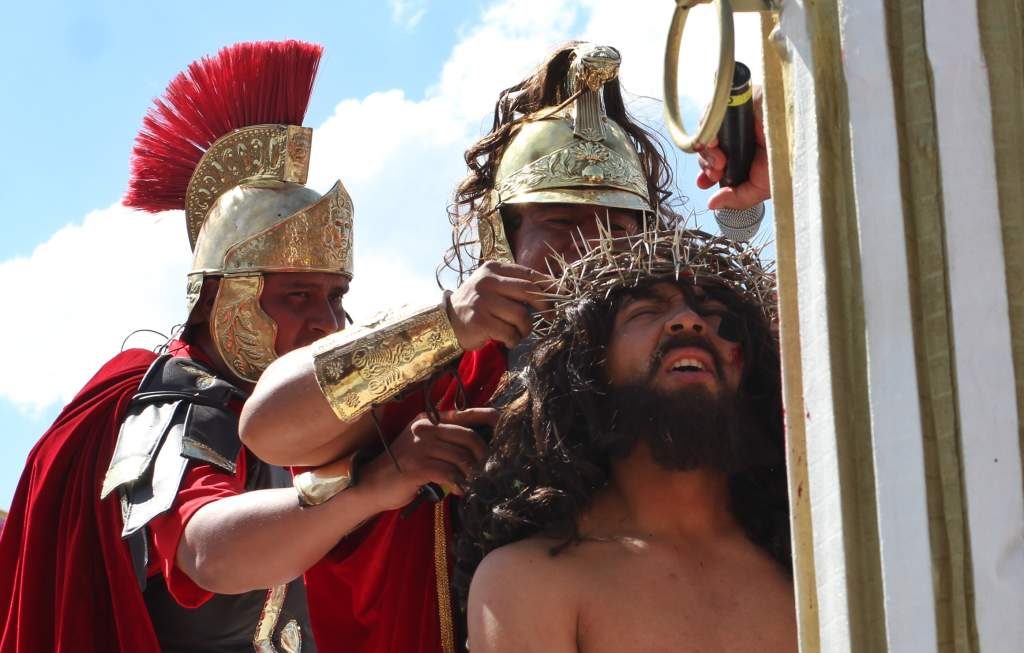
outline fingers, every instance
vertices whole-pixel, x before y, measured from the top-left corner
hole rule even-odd
[[[547,309],[548,301],[540,295],[550,283],[531,281],[509,276],[488,276],[480,280],[478,287],[480,291],[494,294],[523,305],[529,305],[539,312]]]
[[[432,457],[424,461],[422,467],[417,476],[417,484],[421,486],[430,483],[435,483],[450,489],[459,488],[467,476],[459,466],[447,460]]]
[[[512,349],[525,337],[520,328],[493,315],[490,315],[479,320],[478,325],[482,332],[489,338],[499,342],[508,349]]]
[[[424,418],[413,421],[410,428],[417,444],[417,452],[415,456],[420,462],[405,466],[412,471],[418,469],[418,483],[433,482],[456,488],[472,471],[474,467],[486,454],[486,445],[481,437],[470,426],[495,424],[497,412],[490,409],[470,409],[465,411],[447,411],[441,414],[444,422],[434,425]]]
[[[764,130],[762,119],[763,111],[763,92],[761,87],[754,85],[753,90],[753,108],[755,116],[755,141],[758,146],[751,168],[749,181],[734,188],[721,188],[709,199],[708,208],[714,210],[726,208],[740,211],[771,198]],[[718,146],[716,138],[697,153],[701,170],[695,182],[699,189],[706,190],[719,183],[724,175],[727,159],[725,154]]]
[[[735,187],[728,187],[720,189],[708,200],[708,207],[713,210],[724,209],[745,210],[769,198],[770,194],[755,186],[750,181]]]
[[[474,350],[481,346],[489,339],[497,340],[511,349],[532,331],[532,321],[528,306],[539,312],[548,311],[550,300],[545,296],[555,282],[551,277],[522,266],[489,261],[485,263],[464,283],[448,296],[447,305],[448,316],[460,345],[467,350]]]
[[[472,409],[442,411],[440,415],[441,423],[433,424],[425,417],[419,419],[411,425],[413,434],[419,441],[426,442],[434,440],[442,441],[466,450],[474,462],[486,456],[486,443],[473,428],[479,427],[495,427],[499,416],[498,411],[490,408],[470,408]]]
[[[476,429],[484,427],[492,428],[497,424],[498,413],[490,409],[470,409],[484,412],[448,411],[441,413],[442,424],[438,425],[437,437],[448,442],[464,447],[472,451],[476,459],[482,459],[486,454],[487,444]]]
[[[702,171],[698,176],[696,183],[699,189],[705,190],[709,189],[717,183],[717,181],[712,179],[708,174]]]
[[[528,336],[532,330],[533,324],[532,318],[525,305],[519,302],[501,297],[494,297],[489,306],[492,316],[513,327],[517,334],[516,342]]]
[[[459,410],[454,410],[442,411],[440,414],[443,422],[469,427],[480,426],[495,426],[500,416],[500,412],[494,408],[486,407],[479,407]]]
[[[726,167],[727,158],[723,150],[716,148],[706,148],[697,154],[702,169],[722,170]]]
[[[536,283],[545,284],[551,283],[553,280],[550,276],[521,265],[509,263],[502,263],[493,261],[489,261],[481,265],[482,269],[499,276],[516,278]]]
[[[724,175],[727,159],[726,155],[720,148],[709,146],[698,152],[698,160],[701,170],[697,179],[697,188],[706,189],[710,188],[719,182]]]
[[[458,472],[455,480],[461,482],[461,480],[469,475],[478,460],[470,450],[464,447],[439,439],[431,444],[428,455],[430,459],[446,463],[456,468]],[[452,427],[453,429],[463,427]]]
[[[771,186],[766,149],[759,148],[755,153],[751,166],[748,181],[733,188],[722,188],[711,197],[708,202],[708,207],[713,210],[725,208],[739,210],[743,210],[771,198]]]

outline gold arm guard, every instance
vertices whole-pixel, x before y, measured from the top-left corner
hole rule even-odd
[[[307,507],[321,505],[352,485],[354,461],[358,451],[326,465],[296,475],[293,480],[293,485],[298,495],[300,506]]]
[[[462,351],[448,318],[446,309],[447,295],[440,305],[407,312],[393,318],[384,318],[368,326],[345,330],[322,338],[314,347],[314,368],[317,381],[326,399],[340,420],[352,421],[374,406],[388,401],[408,386],[424,380],[432,373],[458,357]]]

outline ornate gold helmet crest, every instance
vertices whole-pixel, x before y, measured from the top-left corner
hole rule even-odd
[[[621,59],[619,51],[610,46],[582,43],[574,48],[568,73],[564,81],[566,101],[524,117],[498,164],[491,201],[480,228],[482,258],[512,260],[498,212],[503,205],[527,203],[583,204],[649,212],[653,211],[647,180],[638,154],[628,134],[617,122],[608,117],[602,96],[605,85],[617,78]]]
[[[321,46],[294,41],[237,44],[192,64],[172,81],[164,95],[147,114],[133,152],[132,177],[125,205],[148,210],[183,209],[194,259],[187,286],[187,311],[190,319],[200,297],[204,278],[221,278],[210,319],[211,334],[222,359],[240,379],[254,382],[275,357],[276,323],[260,306],[264,272],[321,272],[352,276],[353,202],[340,181],[323,196],[305,186],[313,130],[301,126],[322,51]]]

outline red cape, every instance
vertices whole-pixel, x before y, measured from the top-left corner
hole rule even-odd
[[[159,648],[126,546],[119,537],[122,527],[119,501],[115,495],[99,501],[99,492],[127,406],[156,355],[146,350],[127,350],[107,363],[66,407],[30,453],[0,538],[0,653],[20,653],[42,651],[89,653],[157,653]]]
[[[438,555],[448,574],[444,586],[448,589],[453,557],[451,520],[454,497],[448,496],[443,503],[443,537],[435,539],[435,505],[425,501],[410,515],[403,517],[401,510],[381,514],[355,532],[346,537],[305,575],[311,622],[319,650],[323,652],[382,653],[443,653],[440,608],[446,601],[438,599]],[[458,368],[465,390],[467,406],[483,406],[488,404],[506,368],[506,353],[500,346],[491,341],[482,349],[463,355]],[[414,392],[405,400],[392,405],[384,412],[382,429],[388,438],[393,438],[425,407],[422,392]],[[453,378],[435,385],[432,399],[440,410],[454,408],[457,388]],[[448,596],[446,609],[452,614],[454,597]],[[438,543],[447,549],[437,550]]]

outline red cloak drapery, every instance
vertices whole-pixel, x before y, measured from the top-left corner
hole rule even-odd
[[[435,506],[425,501],[410,515],[401,517],[402,510],[383,513],[344,539],[323,559],[305,574],[311,621],[319,650],[325,653],[340,651],[355,653],[443,653],[436,567]],[[492,342],[481,349],[464,355],[457,369],[465,389],[467,406],[486,406],[506,368],[506,353],[500,346]],[[382,427],[387,438],[394,438],[424,407],[422,392],[416,392],[404,401],[390,406],[384,414]],[[440,411],[454,408],[457,388],[453,378],[435,385],[432,398]],[[447,497],[444,504],[443,542],[448,546],[443,564],[450,579],[453,550],[451,546],[451,513],[454,497]]]
[[[127,550],[120,537],[122,523],[117,496],[99,501],[100,488],[127,406],[156,354],[143,350],[128,350],[109,360],[66,407],[30,453],[0,540],[0,653],[56,652],[95,653],[157,653],[159,649]]]

